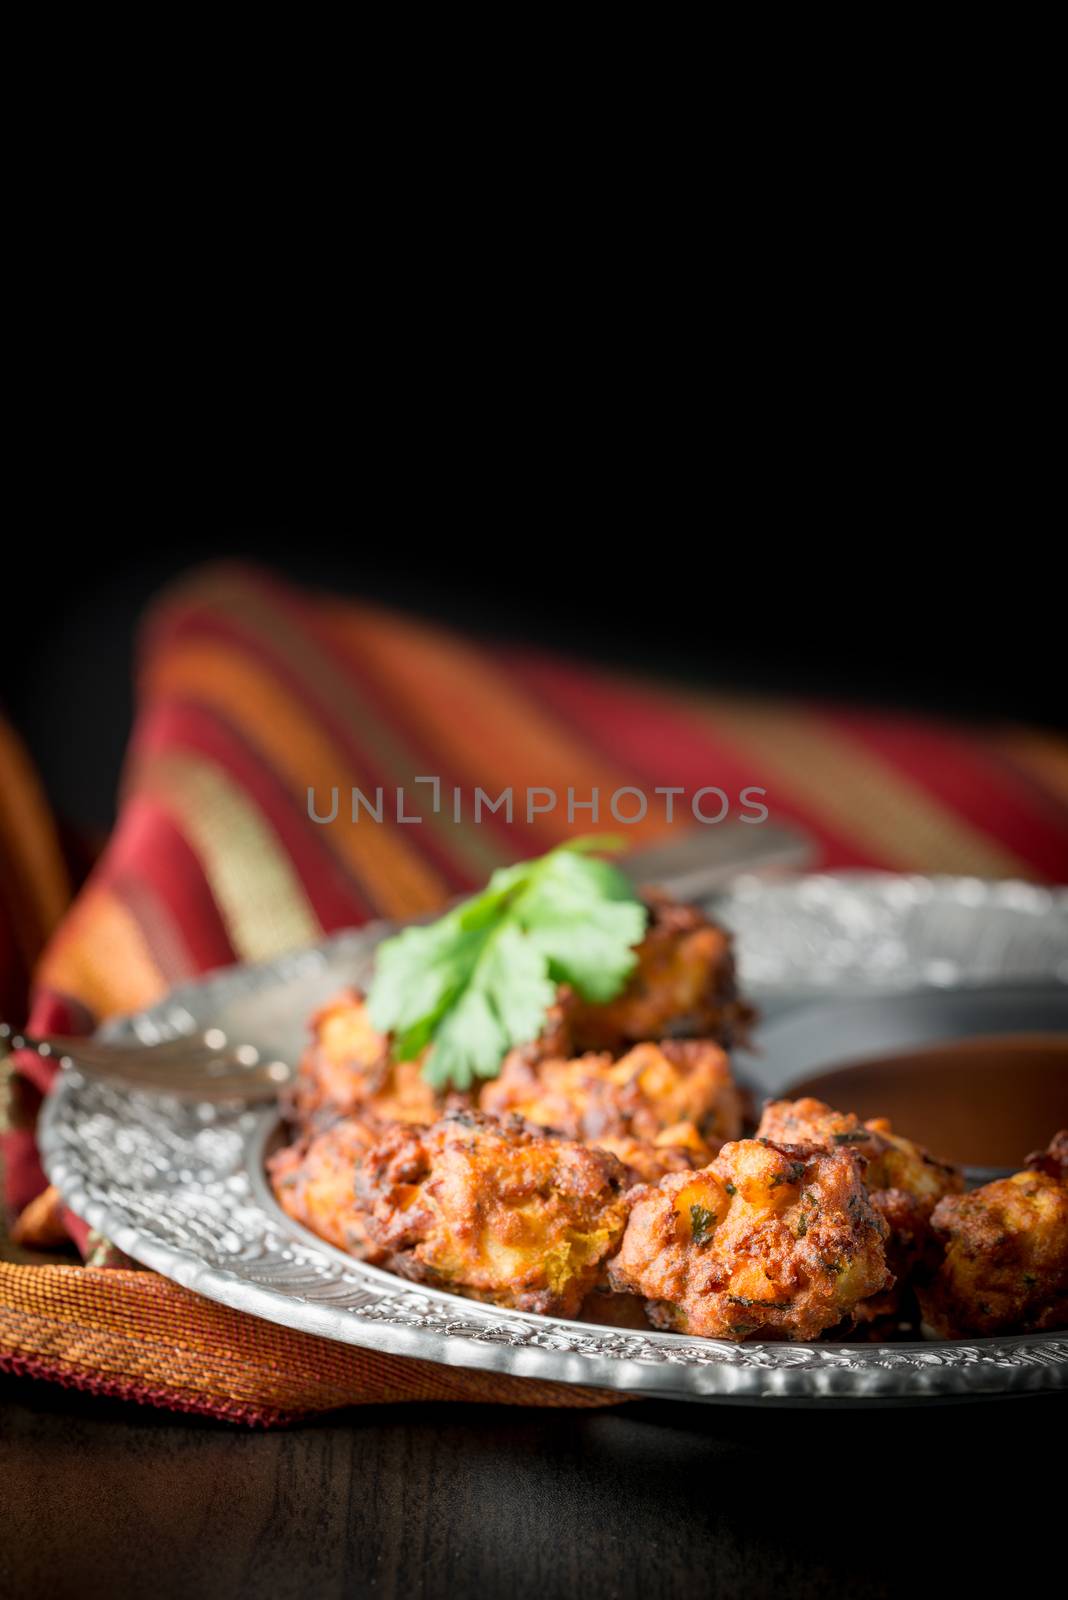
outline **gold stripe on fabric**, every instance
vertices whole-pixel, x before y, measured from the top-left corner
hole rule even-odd
[[[147,683],[151,693],[186,695],[215,710],[237,726],[287,788],[305,816],[309,788],[325,803],[333,786],[339,789],[341,803],[337,823],[319,829],[323,839],[359,880],[377,910],[389,916],[415,915],[439,908],[449,896],[443,879],[418,853],[418,840],[409,845],[401,835],[419,833],[420,829],[384,822],[363,827],[346,823],[346,808],[351,787],[368,791],[367,781],[348,764],[344,751],[317,726],[308,709],[280,681],[237,648],[212,641],[192,640],[174,646],[148,668]]]
[[[560,839],[601,825],[614,826],[608,817],[594,825],[589,813],[579,813],[572,823],[565,821],[568,788],[582,801],[598,788],[605,811],[614,790],[634,784],[633,774],[593,748],[587,736],[573,730],[519,684],[514,684],[477,645],[435,627],[366,607],[352,607],[336,612],[335,636],[348,641],[405,703],[407,713],[457,774],[494,792],[510,786],[518,796],[526,787],[545,786],[557,794],[557,808],[537,821],[540,834]],[[670,827],[651,805],[645,817],[625,827],[628,840],[645,842],[670,832]]]
[[[200,756],[178,752],[144,757],[136,767],[135,784],[167,809],[200,862],[236,954],[243,960],[260,961],[316,941],[322,935],[322,927],[282,844],[262,815],[222,770]]]
[[[400,727],[382,715],[348,662],[350,655],[345,639],[337,634],[333,610],[323,602],[316,607],[313,624],[295,617],[264,588],[235,569],[203,574],[203,583],[180,590],[181,603],[210,609],[225,623],[258,640],[310,701],[305,718],[314,716],[314,702],[327,706],[360,752],[366,752],[390,795],[397,786],[410,785],[417,774],[434,772],[434,758],[419,754]],[[433,835],[448,858],[479,882],[510,858],[489,829],[455,822],[449,814],[426,809],[422,828]],[[328,637],[342,657],[340,663],[323,642]]]
[[[780,787],[837,833],[851,839],[887,865],[906,870],[992,877],[1034,877],[1029,865],[990,836],[948,808],[875,753],[834,730],[814,713],[724,697],[699,695],[689,702],[692,711],[754,760],[754,783]]]

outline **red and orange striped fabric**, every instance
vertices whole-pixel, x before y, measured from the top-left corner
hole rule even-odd
[[[32,969],[32,1026],[79,1032],[109,1014],[142,1006],[208,967],[274,955],[375,915],[405,916],[437,908],[450,894],[479,885],[495,865],[539,852],[569,833],[590,831],[588,811],[569,826],[563,806],[530,821],[490,812],[475,826],[468,803],[454,821],[451,801],[415,827],[396,820],[388,803],[382,823],[350,821],[348,791],[421,794],[416,778],[437,775],[444,796],[537,787],[607,795],[622,787],[763,787],[772,817],[802,824],[814,840],[820,863],[1068,881],[1068,745],[1053,736],[1014,727],[974,733],[909,717],[745,699],[579,667],[527,648],[480,645],[431,624],[367,605],[299,593],[261,572],[223,566],[198,572],[158,601],[143,629],[138,667],[139,711],[125,770],[119,827],[74,903],[46,801],[15,737],[0,725],[0,1007],[21,1023]],[[605,1398],[369,1355],[241,1319],[147,1273],[8,1264],[0,1268],[0,1365],[92,1388],[254,1421],[274,1421],[357,1400],[429,1396],[588,1403]],[[46,1064],[24,1058],[15,1123],[5,1138],[7,1199],[27,1239],[46,1240],[57,1216],[32,1144],[34,1102],[50,1085]],[[336,821],[319,826],[308,819],[308,789],[325,798],[336,787],[343,798]],[[653,808],[628,836],[646,844],[670,826]],[[69,1230],[89,1248],[76,1218]]]

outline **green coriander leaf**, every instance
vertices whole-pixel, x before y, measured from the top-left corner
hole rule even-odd
[[[691,1231],[693,1242],[699,1246],[708,1242],[712,1237],[718,1219],[717,1214],[699,1204],[692,1204],[690,1208]]]
[[[495,1076],[509,1047],[537,1038],[559,982],[569,982],[587,999],[601,1003],[618,995],[635,964],[634,948],[644,933],[647,913],[623,873],[589,851],[622,848],[622,839],[605,836],[571,840],[539,859],[496,870],[485,889],[432,924],[408,928],[378,947],[375,976],[368,997],[371,1020],[378,1030],[392,1035],[392,1052],[397,1059],[412,1060],[430,1047],[422,1070],[435,1086],[469,1087],[474,1078]]]
[[[436,1088],[445,1089],[450,1083],[459,1089],[469,1089],[475,1077],[489,1078],[496,1075],[507,1046],[507,1036],[486,995],[476,988],[469,988],[445,1018],[436,1034],[433,1048],[423,1068],[423,1076]]]
[[[622,834],[612,834],[576,836],[557,847],[557,851],[565,851],[573,855],[582,855],[597,852],[604,854],[620,854],[626,849],[626,839]],[[547,856],[540,859],[544,862],[548,860]],[[556,851],[549,853],[555,855]]]
[[[556,997],[556,986],[549,976],[546,957],[513,923],[504,923],[487,947],[477,975],[477,982],[493,1007],[510,1041],[521,1042],[536,1038]]]
[[[392,1054],[397,1061],[410,1061],[416,1059],[430,1042],[437,1019],[437,1013],[431,1013],[413,1026],[395,1036],[392,1045]]]
[[[484,940],[477,931],[466,931],[451,914],[433,925],[411,927],[382,944],[376,954],[375,978],[369,996],[370,1019],[381,1032],[400,1032],[445,1008],[451,996],[467,982]]]
[[[585,999],[601,1003],[619,994],[636,961],[633,947],[642,939],[648,915],[625,876],[610,863],[564,849],[549,854],[516,902],[515,916],[550,961],[550,971],[556,981],[572,983]]]
[[[542,906],[526,924],[529,937],[548,958],[554,979],[572,984],[586,1000],[602,1003],[616,997],[637,963],[634,948],[644,933],[646,917],[644,906],[616,901],[592,902],[585,907],[568,900],[552,908]]]
[[[536,863],[524,893],[524,903],[537,902],[547,897],[551,899],[580,897],[584,901],[592,898],[635,902],[635,895],[631,883],[613,863],[561,846]]]

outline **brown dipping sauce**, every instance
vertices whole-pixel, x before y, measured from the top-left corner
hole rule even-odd
[[[933,1155],[969,1166],[1020,1168],[1027,1153],[1045,1147],[1056,1130],[1068,1127],[1068,1034],[1018,1034],[955,1040],[893,1057],[862,1061],[813,1076],[783,1092],[794,1099],[809,1094],[845,1112],[855,1112],[861,1119],[888,1116],[895,1130],[926,1146]]]

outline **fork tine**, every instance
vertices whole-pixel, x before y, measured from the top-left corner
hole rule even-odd
[[[229,1040],[222,1030],[211,1029],[205,1032],[174,1036],[150,1043],[142,1040],[129,1044],[117,1041],[113,1043],[93,1040],[102,1049],[118,1052],[151,1052],[154,1057],[165,1059],[181,1055],[192,1049],[218,1054],[232,1053],[238,1047],[238,1043]]]
[[[230,1043],[221,1031],[208,1029],[206,1033],[169,1039],[156,1044],[133,1044],[113,1043],[93,1038],[52,1036],[42,1039],[17,1035],[11,1039],[16,1048],[27,1046],[60,1063],[68,1062],[93,1077],[101,1077],[121,1086],[157,1093],[172,1093],[204,1100],[241,1099],[253,1101],[276,1097],[281,1087],[292,1077],[292,1068],[280,1061],[264,1060],[253,1046]]]
[[[117,1047],[72,1039],[61,1048],[54,1048],[48,1053],[56,1059],[69,1059],[76,1062],[91,1063],[101,1069],[129,1070],[144,1064],[146,1069],[163,1073],[196,1066],[200,1071],[210,1062],[221,1060],[239,1061],[233,1050],[222,1051],[210,1048],[194,1040],[189,1041],[184,1050],[162,1054],[153,1046],[142,1047],[132,1046]]]
[[[129,1059],[149,1054],[156,1061],[166,1061],[193,1056],[211,1058],[234,1055],[253,1064],[258,1052],[246,1045],[231,1042],[222,1031],[213,1029],[201,1034],[182,1035],[151,1043],[140,1041],[132,1043],[104,1040],[91,1036],[63,1036],[51,1035],[40,1038],[34,1037],[27,1040],[28,1047],[45,1056],[83,1055],[101,1059],[117,1057]],[[15,1035],[16,1046],[21,1047],[24,1036]]]
[[[120,1087],[155,1093],[173,1094],[180,1097],[206,1101],[233,1099],[251,1101],[276,1098],[282,1084],[261,1068],[242,1068],[213,1076],[194,1073],[162,1077],[145,1070],[93,1070],[89,1075],[110,1082]]]

